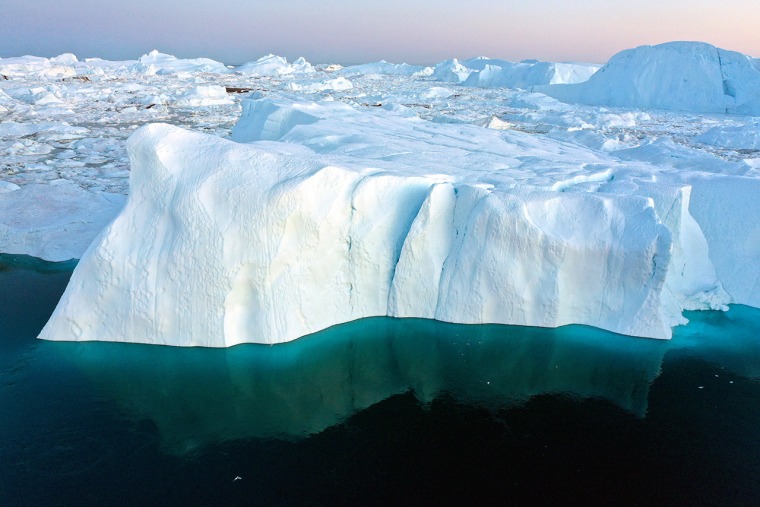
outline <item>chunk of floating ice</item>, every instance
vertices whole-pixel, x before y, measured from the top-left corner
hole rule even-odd
[[[160,124],[141,128],[130,139],[131,187],[128,205],[81,260],[71,283],[41,337],[47,339],[106,340],[223,347],[246,342],[276,343],[291,340],[341,322],[377,315],[430,318],[461,323],[505,323],[535,326],[558,326],[575,322],[635,336],[669,338],[671,326],[684,322],[680,309],[704,300],[711,308],[729,302],[709,261],[704,237],[688,212],[689,193],[683,187],[639,188],[639,194],[543,192],[531,186],[507,190],[500,184],[479,182],[477,169],[456,169],[457,154],[482,128],[432,124],[379,111],[360,113],[344,105],[271,102],[250,100],[232,137],[254,142],[249,146]],[[436,160],[448,160],[452,183],[424,177],[425,165],[417,162],[432,150],[439,150]],[[324,153],[307,156],[279,154],[264,148],[276,139],[302,143]],[[518,149],[494,131],[489,150]],[[371,138],[371,160],[352,157]],[[611,169],[591,174],[586,180],[610,180]],[[393,152],[392,164],[380,164]],[[354,134],[332,139],[348,129]]]

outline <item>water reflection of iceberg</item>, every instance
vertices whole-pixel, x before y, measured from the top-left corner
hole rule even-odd
[[[414,319],[372,318],[341,325],[296,341],[275,346],[243,345],[227,349],[192,349],[110,343],[49,343],[59,355],[70,355],[108,398],[115,398],[132,417],[153,419],[161,434],[164,449],[178,454],[220,440],[270,436],[298,438],[340,423],[354,413],[398,393],[411,391],[423,403],[445,394],[458,401],[495,410],[520,403],[539,393],[565,393],[578,397],[602,397],[641,417],[646,411],[649,386],[658,374],[668,342],[625,337],[578,325],[555,329],[489,325],[469,326]]]

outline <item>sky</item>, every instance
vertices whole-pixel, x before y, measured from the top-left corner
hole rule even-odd
[[[429,65],[453,57],[486,56],[511,60],[533,58],[549,61],[579,61],[603,63],[620,50],[645,44],[655,44],[675,40],[697,40],[760,57],[760,0],[313,0],[118,0],[0,0],[0,58],[28,54],[48,57],[71,51],[80,58],[135,59],[153,49],[181,57],[208,57],[230,64],[241,64],[272,52],[292,59],[301,56],[314,63],[360,63],[381,60]]]

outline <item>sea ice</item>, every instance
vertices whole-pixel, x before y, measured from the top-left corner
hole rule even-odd
[[[28,255],[53,261],[61,261],[79,258],[91,242],[122,208],[125,199],[123,195],[87,192],[71,182],[62,181],[53,185],[26,185],[15,189],[6,182],[0,182],[0,191],[10,188],[10,192],[0,194],[0,249],[3,253]]]
[[[230,72],[223,63],[206,58],[184,59],[180,59],[175,56],[161,53],[156,50],[154,50],[140,58],[137,63],[130,66],[129,70],[140,73],[165,75],[166,74],[193,73],[199,72],[220,73],[222,74]]]
[[[525,89],[537,85],[581,83],[588,80],[601,66],[593,64],[559,63],[534,61],[512,62],[485,59],[481,58],[471,62],[478,64],[473,66],[467,76],[461,83],[466,86],[521,88]]]

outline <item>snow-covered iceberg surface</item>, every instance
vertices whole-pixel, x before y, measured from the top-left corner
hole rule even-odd
[[[746,291],[726,294],[720,282],[737,286],[733,277],[747,277],[755,286],[758,246],[748,242],[740,258],[724,247],[721,252],[737,266],[750,266],[749,274],[726,273],[727,281],[719,278],[711,260],[713,245],[726,241],[714,228],[706,237],[690,212],[698,194],[702,220],[719,221],[724,210],[706,185],[694,194],[682,175],[671,173],[652,178],[657,167],[624,162],[584,148],[518,132],[498,131],[467,125],[437,124],[383,110],[361,112],[338,102],[308,103],[262,99],[246,101],[232,141],[158,124],[143,127],[130,137],[131,189],[126,207],[83,257],[62,300],[41,335],[44,339],[130,341],[176,345],[224,347],[246,342],[281,343],[340,323],[371,316],[421,317],[460,323],[497,323],[552,327],[571,323],[586,324],[633,336],[670,338],[672,326],[683,323],[682,309],[720,308],[747,295]]]
[[[749,56],[737,52],[725,50],[702,42],[671,42],[653,46],[646,46],[625,50],[613,56],[607,64],[584,83],[577,84],[537,86],[534,91],[541,92],[566,102],[583,104],[688,111],[692,112],[760,115],[760,71]]]

